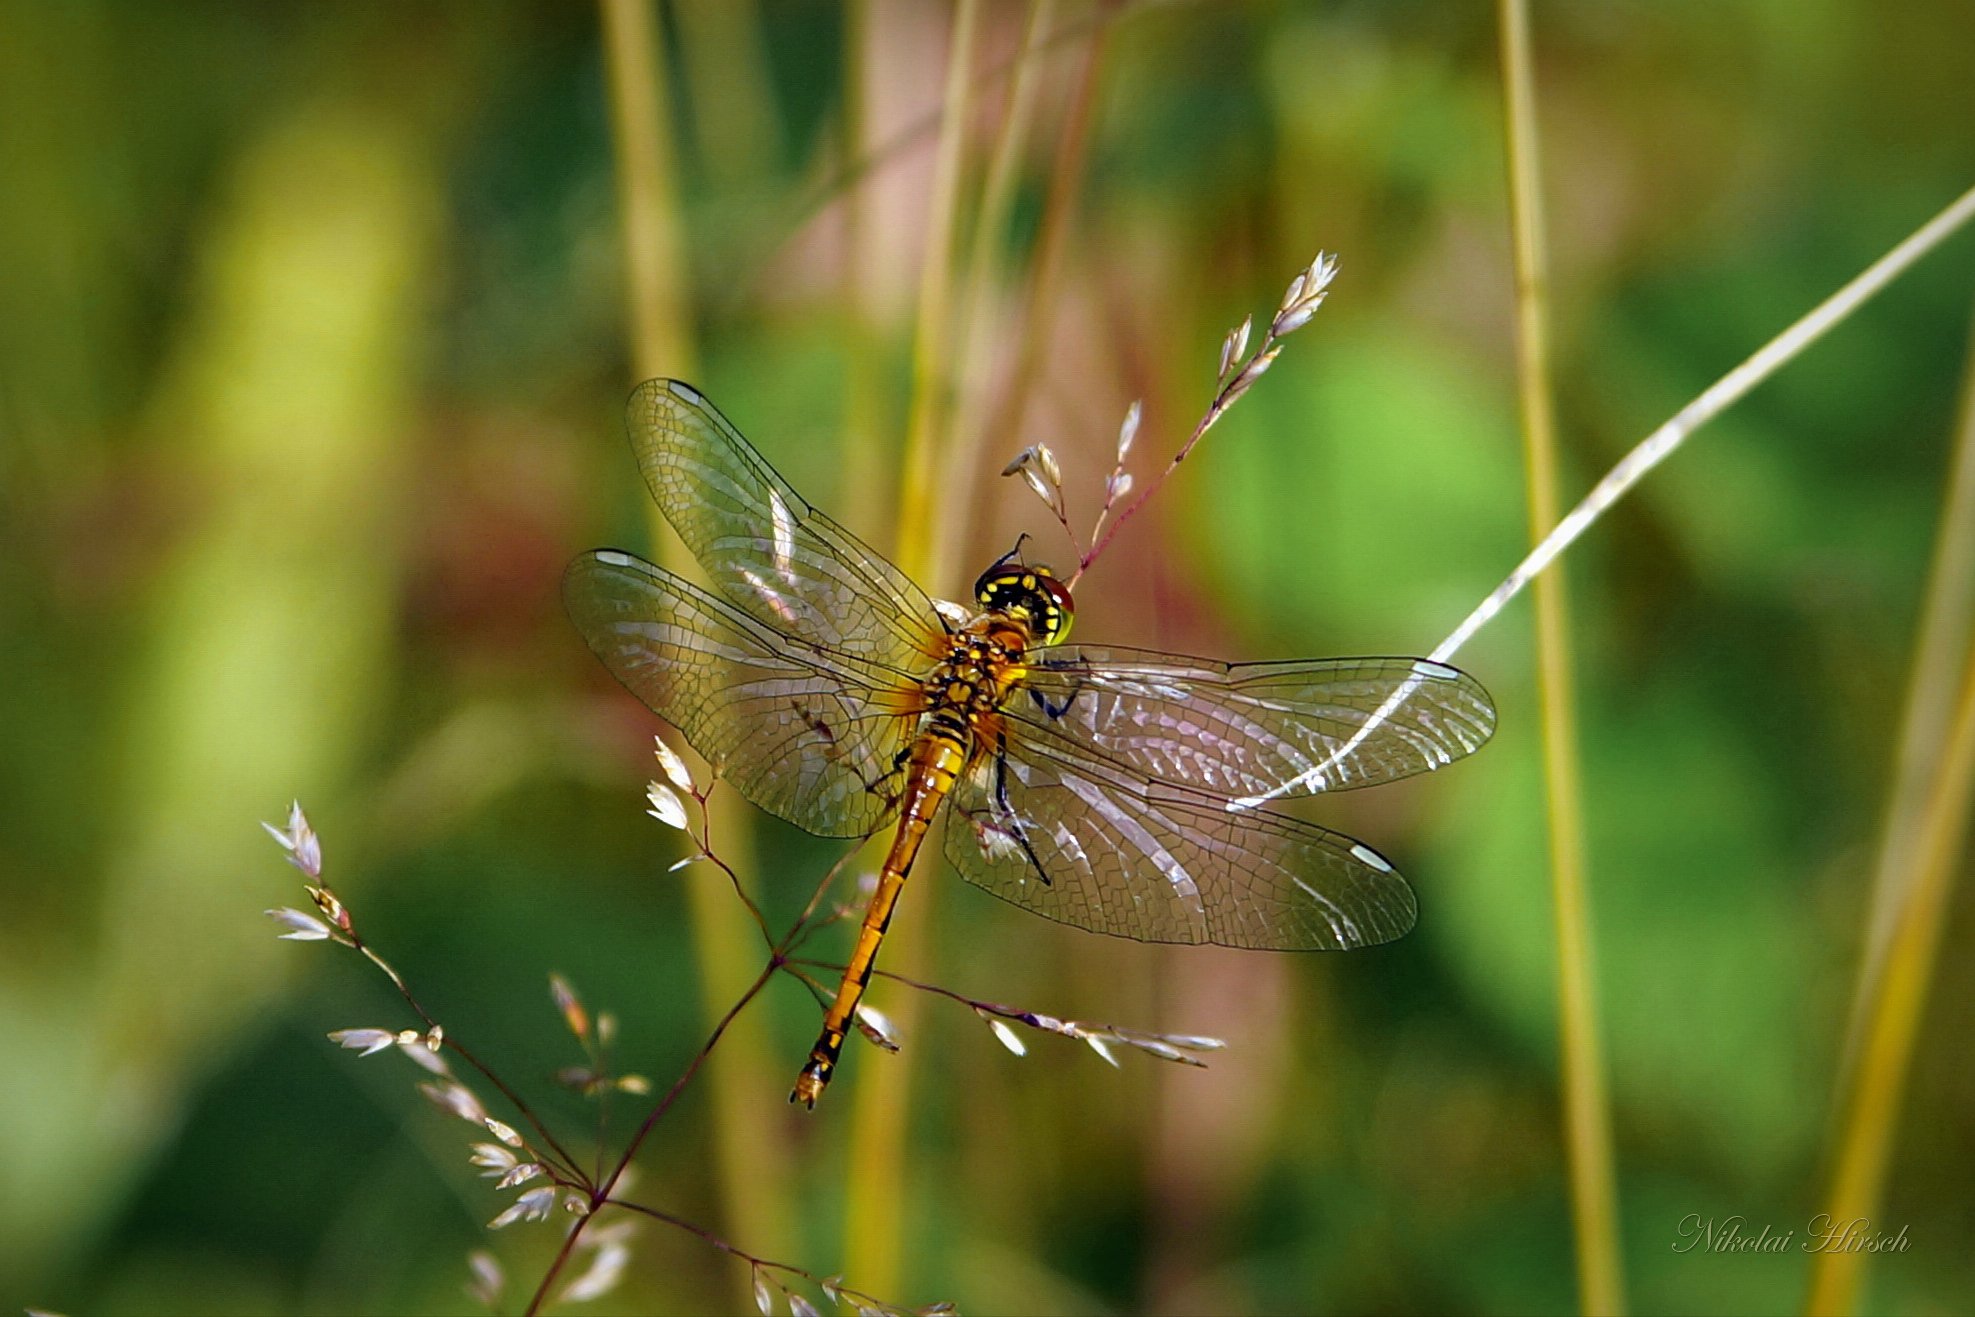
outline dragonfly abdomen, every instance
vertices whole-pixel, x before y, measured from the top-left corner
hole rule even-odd
[[[861,927],[859,937],[810,1056],[799,1075],[790,1100],[812,1108],[831,1079],[858,1004],[874,972],[878,951],[906,879],[931,822],[967,761],[967,722],[946,717],[952,710],[938,708],[929,715],[910,752],[897,829]]]

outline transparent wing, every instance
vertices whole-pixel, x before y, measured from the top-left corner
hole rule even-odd
[[[1411,929],[1417,912],[1412,890],[1381,855],[1346,836],[1267,810],[1231,812],[1213,798],[1179,787],[1137,779],[1116,763],[1080,753],[1066,742],[1038,742],[983,757],[954,787],[943,847],[949,860],[967,881],[1028,910],[1073,926],[1142,941],[1200,943],[1271,950],[1341,950],[1393,940]]]
[[[681,381],[657,379],[640,384],[627,404],[627,427],[637,459],[656,502],[722,595],[760,622],[808,641],[904,670],[918,670],[927,655],[942,652],[945,629],[927,596],[894,565],[803,500],[700,393]]]
[[[612,549],[582,554],[564,575],[564,598],[570,616],[592,650],[631,692],[669,722],[752,803],[815,834],[836,837],[866,836],[888,817],[893,807],[893,766],[913,731],[913,685],[858,657],[791,640],[715,596],[652,564]]]
[[[1050,732],[1101,753],[1140,774],[1226,798],[1256,797],[1297,781],[1293,796],[1371,786],[1442,767],[1478,749],[1495,730],[1496,713],[1486,690],[1470,676],[1442,663],[1408,658],[1350,658],[1236,665],[1126,649],[1062,646],[1040,652],[1003,708],[1006,715],[1035,734]],[[1404,699],[1366,731],[1366,726],[1396,692],[1409,686]]]

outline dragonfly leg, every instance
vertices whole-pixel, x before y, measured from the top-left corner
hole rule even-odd
[[[1028,688],[1032,699],[1045,715],[1053,720],[1059,720],[1069,712],[1083,692],[1084,688],[1082,681],[1078,680],[1059,704],[1054,704],[1039,690],[1033,687]],[[1080,660],[1073,662],[1053,662],[1045,658],[1040,665],[1053,670],[1083,672],[1087,671],[1087,665]]]
[[[1041,691],[1030,688],[1031,697],[1044,714],[1053,720],[1060,720],[1074,704],[1082,689],[1080,685],[1068,695],[1058,704],[1053,705]]]
[[[868,793],[879,795],[889,804],[896,804],[902,793],[902,783],[898,786],[891,785],[905,776],[910,768],[910,747],[895,755],[891,768],[877,777],[865,783],[865,789]]]
[[[1008,796],[1006,743],[1004,733],[997,741],[995,753],[995,781],[994,802],[999,816],[998,823],[1006,824],[1017,840],[1041,882],[1046,886],[1052,885],[1028,837],[1026,824],[1012,806]]]

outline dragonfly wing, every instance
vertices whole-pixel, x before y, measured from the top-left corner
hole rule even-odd
[[[1441,767],[1478,749],[1493,733],[1497,717],[1488,693],[1473,677],[1445,664],[1410,658],[1357,658],[1237,664],[1112,648],[1060,646],[1039,653],[1003,710],[1038,736],[1051,734],[1103,753],[1141,774],[1230,799],[1307,794],[1372,786]]]
[[[1201,792],[1130,777],[1119,765],[1067,749],[1031,744],[1000,754],[987,754],[954,785],[944,844],[947,858],[968,881],[1019,906],[1069,925],[1143,941],[1201,943],[1270,950],[1341,950],[1393,940],[1412,928],[1417,909],[1410,887],[1381,855],[1348,837],[1268,810],[1233,811]]]
[[[613,549],[582,554],[565,573],[564,595],[569,614],[593,651],[627,688],[684,735],[750,802],[815,834],[837,837],[865,836],[879,825],[893,809],[895,760],[911,736],[910,687],[862,658],[795,641],[670,572]]]
[[[942,648],[945,629],[930,600],[902,571],[801,498],[698,391],[678,380],[654,379],[639,385],[627,405],[627,426],[638,461],[656,502],[722,595],[756,619],[776,629],[848,654],[912,672]]]

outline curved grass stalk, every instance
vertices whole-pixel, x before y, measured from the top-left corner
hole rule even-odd
[[[1558,952],[1562,1105],[1581,1311],[1589,1314],[1617,1314],[1624,1308],[1604,1047],[1599,1020],[1585,856],[1568,606],[1563,575],[1551,573],[1535,582],[1535,615],[1548,845]],[[1549,364],[1546,254],[1529,22],[1525,0],[1500,0],[1499,12],[1505,98],[1505,129],[1516,278],[1517,364],[1531,539],[1538,541],[1558,517],[1557,452]]]
[[[649,0],[602,0],[602,14],[633,337],[632,356],[637,375],[692,376],[696,370],[682,232],[673,180],[673,140],[668,127],[658,29]],[[772,1085],[764,1026],[757,1018],[742,1021],[729,1031],[720,1061],[708,1073],[715,1099],[711,1105],[719,1195],[733,1232],[779,1251],[790,1240],[789,1221],[776,1188],[784,1182],[783,1137],[754,1097]],[[715,883],[683,883],[693,935],[702,1009],[710,1019],[720,1017],[756,973],[755,934],[745,909]],[[714,841],[729,863],[744,871],[751,869],[752,837],[744,820],[725,810],[716,820]],[[700,571],[656,507],[648,505],[648,521],[660,563],[697,580]]]
[[[1825,1210],[1836,1224],[1866,1219],[1879,1201],[1913,1051],[1927,997],[1958,861],[1967,835],[1970,788],[1975,785],[1975,655],[1962,674],[1960,699],[1940,771],[1931,785],[1916,847],[1910,896],[1894,928],[1882,975],[1865,1026],[1862,1050],[1845,1098],[1846,1120],[1836,1150]],[[1834,1250],[1814,1254],[1806,1311],[1814,1315],[1854,1312],[1866,1253]]]
[[[943,487],[966,486],[975,478],[983,445],[989,432],[986,396],[994,358],[988,302],[1014,201],[1017,172],[1027,144],[1034,111],[1039,58],[1052,25],[1055,0],[1032,0],[1005,111],[974,222],[959,306],[960,332],[954,357],[960,373],[952,432],[940,479]],[[946,519],[936,558],[949,561],[968,540],[971,518],[958,515]]]
[[[1975,188],[1971,188],[1846,284],[1712,384],[1626,453],[1428,656],[1435,662],[1448,661],[1633,487],[1702,426],[1732,405],[1975,217]],[[1352,753],[1419,688],[1419,681],[1407,680],[1366,721],[1319,764],[1270,790],[1230,802],[1229,810],[1251,809],[1315,781]]]
[[[954,19],[943,96],[942,121],[929,208],[928,240],[918,286],[912,366],[912,387],[898,501],[897,560],[907,573],[936,591],[945,587],[940,533],[942,459],[950,436],[954,382],[953,364],[955,268],[958,254],[959,190],[972,97],[971,65],[980,12],[980,0],[960,0]]]
[[[972,82],[971,69],[981,10],[980,0],[960,0],[954,16],[943,95],[943,114],[918,299],[912,372],[913,390],[898,502],[897,562],[910,576],[937,590],[942,587],[948,565],[938,560],[943,547],[940,526],[947,509],[962,505],[957,489],[939,489],[944,431],[949,422],[952,383],[950,369],[959,184]],[[852,1096],[852,1154],[857,1168],[846,1199],[846,1265],[874,1292],[899,1291],[905,1140],[909,1125],[913,1053],[909,1050],[866,1068]],[[899,920],[910,955],[923,961],[934,884],[924,884],[904,906]],[[899,1001],[893,1019],[907,1032],[918,1013],[918,1003],[909,997]]]
[[[1429,656],[1438,661],[1446,661],[1652,469],[1672,454],[1691,435],[1785,365],[1975,217],[1975,188],[1971,188],[1847,283],[1703,391],[1629,451]]]
[[[1838,1118],[1824,1210],[1834,1222],[1869,1221],[1881,1199],[1904,1090],[1940,944],[1950,896],[1966,837],[1971,782],[1975,780],[1975,651],[1969,643],[1971,593],[1975,591],[1975,334],[1971,336],[1953,466],[1918,639],[1896,771],[1875,868],[1874,922],[1867,936],[1837,1100]],[[1806,1312],[1823,1317],[1855,1312],[1868,1253],[1822,1250],[1813,1255]]]
[[[1012,443],[1022,433],[1027,409],[1041,371],[1042,355],[1048,339],[1077,197],[1085,171],[1108,23],[1091,27],[1065,112],[1033,254],[1017,339],[1016,360],[991,415],[979,428],[983,436],[999,436]],[[975,479],[979,473],[972,468],[958,472],[963,479]],[[1042,42],[1038,51],[1046,51],[1053,42]]]
[[[884,524],[890,495],[889,464],[884,417],[885,335],[872,285],[878,263],[871,236],[874,195],[861,173],[843,184],[841,194],[844,217],[844,238],[840,300],[845,316],[845,398],[841,429],[841,463],[835,496],[848,524],[865,534]],[[867,90],[870,0],[854,0],[845,7],[843,90],[839,114],[838,150],[845,159],[861,159],[873,124]]]
[[[1953,711],[1962,652],[1975,616],[1975,333],[1971,332],[1946,500],[1933,555],[1909,681],[1894,775],[1874,869],[1872,922],[1864,950],[1846,1049],[1846,1072],[1855,1062],[1894,927],[1909,895],[1915,847],[1926,802],[1928,782],[1938,773]]]

